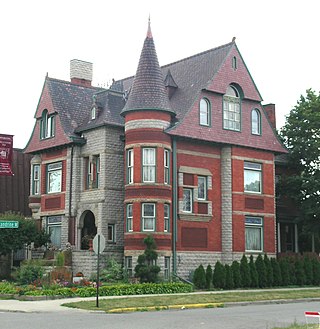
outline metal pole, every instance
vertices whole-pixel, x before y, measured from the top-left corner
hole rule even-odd
[[[100,252],[100,235],[98,235],[98,246],[97,250],[98,248],[97,269],[97,274],[96,291],[96,306],[98,309],[99,305],[99,268]]]

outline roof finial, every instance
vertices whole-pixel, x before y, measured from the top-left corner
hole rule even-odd
[[[148,24],[147,38],[153,38],[151,30],[151,24],[150,15],[149,13]]]

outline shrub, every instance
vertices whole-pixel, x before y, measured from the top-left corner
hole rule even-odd
[[[225,288],[226,282],[226,273],[224,265],[222,265],[218,260],[215,265],[214,271],[213,274],[213,283],[214,287],[222,289]]]
[[[206,270],[206,287],[208,290],[211,289],[212,283],[213,273],[212,268],[210,264],[208,264]]]
[[[287,259],[286,258],[282,258],[279,263],[281,272],[282,284],[284,286],[288,286],[290,284],[289,269],[289,264]]]
[[[303,264],[303,261],[299,259],[298,258],[295,262],[295,270],[296,284],[300,285],[304,285],[306,282],[306,277]]]
[[[255,262],[256,268],[258,273],[258,277],[259,287],[262,288],[266,287],[267,285],[266,270],[264,261],[261,254],[259,254]]]
[[[119,281],[123,279],[123,270],[121,264],[120,264],[113,258],[109,258],[107,262],[106,268],[101,271],[100,276],[100,280],[104,282],[115,282]]]
[[[44,270],[40,263],[36,261],[29,261],[22,265],[18,271],[18,278],[17,276],[18,281],[22,284],[28,284],[32,283],[37,280],[39,280],[43,277],[44,271]]]
[[[282,278],[281,271],[279,263],[276,258],[271,258],[271,265],[273,272],[273,286],[281,286],[282,284]]]
[[[233,289],[234,287],[234,283],[233,272],[231,266],[230,267],[227,263],[225,266],[226,279],[225,288],[228,289]]]
[[[251,254],[249,264],[251,279],[251,287],[258,287],[259,283],[259,279],[258,274],[254,260],[252,255]]]
[[[264,260],[266,271],[266,283],[267,287],[272,287],[274,283],[274,279],[273,270],[270,259],[268,257],[266,253],[264,256]]]
[[[314,258],[312,258],[311,263],[312,263],[313,275],[313,284],[315,285],[319,285],[320,283],[320,263],[318,259]]]
[[[206,287],[206,273],[202,264],[194,271],[193,280],[193,282],[196,288],[201,289],[205,289]]]
[[[58,252],[60,253],[57,253],[55,261],[55,266],[60,267],[64,266],[65,261],[65,257],[63,252]]]
[[[241,276],[240,270],[240,266],[239,262],[235,261],[233,261],[231,267],[233,277],[234,285],[235,288],[239,288],[242,287]]]
[[[240,262],[240,269],[241,277],[242,287],[250,287],[251,285],[251,278],[250,271],[247,258],[245,255],[243,255]]]
[[[306,280],[305,284],[310,285],[313,283],[313,268],[311,260],[308,256],[305,256],[303,260],[303,264]]]

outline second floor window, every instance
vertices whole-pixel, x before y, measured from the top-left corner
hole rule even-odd
[[[154,148],[144,148],[143,151],[143,174],[142,172],[143,178],[143,182],[152,183],[156,182],[155,181],[156,171],[156,149]]]
[[[206,200],[207,198],[207,177],[203,176],[198,176],[198,200]]]
[[[57,163],[52,163],[47,165],[47,193],[57,193],[61,192],[62,186],[62,162],[55,162]]]
[[[185,212],[192,213],[193,197],[192,189],[184,188],[183,191],[183,211]]]
[[[170,231],[169,227],[170,223],[170,208],[169,204],[164,204],[164,232],[168,232]]]
[[[127,184],[131,184],[133,183],[134,165],[134,159],[133,154],[134,156],[133,149],[128,149],[127,152]]]
[[[126,220],[127,218],[126,228],[127,232],[132,232],[133,230],[133,205],[131,204],[127,204],[126,213]]]
[[[93,188],[98,188],[99,186],[100,172],[100,156],[98,155],[94,155],[90,162],[90,158],[88,157],[84,159],[85,163],[85,187],[86,189]]]
[[[244,190],[245,192],[256,193],[262,193],[262,168],[261,164],[257,163],[248,162],[244,162]]]
[[[142,205],[142,230],[145,231],[155,231],[155,204],[151,203],[145,203],[143,204]]]
[[[40,166],[39,164],[35,164],[34,166],[33,164],[32,177],[32,194],[35,195],[39,195],[40,193]]]
[[[170,155],[169,150],[164,150],[164,182],[165,184],[169,184],[170,180],[169,182],[169,176],[170,178],[169,174],[170,166],[169,167]]]

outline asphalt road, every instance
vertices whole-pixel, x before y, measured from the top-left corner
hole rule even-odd
[[[295,322],[301,323],[305,323],[304,311],[320,311],[320,302],[300,302],[298,303],[258,305],[236,306],[223,308],[207,309],[176,310],[153,312],[142,312],[123,314],[108,314],[97,312],[90,312],[75,310],[71,310],[67,312],[46,312],[34,313],[12,312],[0,312],[0,329],[7,329],[76,329],[142,329],[210,329],[214,328],[231,329],[271,329],[276,326],[281,327],[285,327]]]

